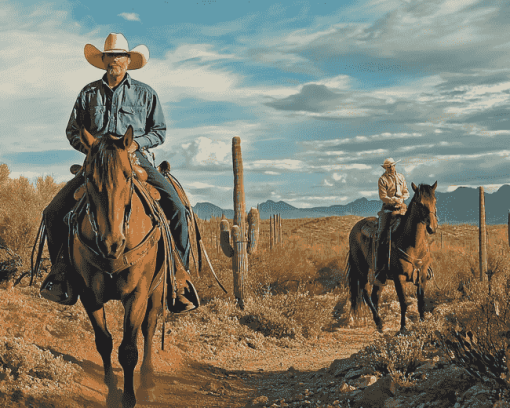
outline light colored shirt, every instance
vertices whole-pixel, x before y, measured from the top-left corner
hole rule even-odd
[[[385,172],[379,179],[378,183],[379,191],[379,196],[382,201],[386,204],[396,204],[397,202],[396,198],[401,198],[405,200],[409,198],[409,193],[404,176],[400,173],[396,173],[392,176]]]
[[[108,86],[105,73],[102,79],[91,83],[84,87],[78,96],[72,111],[66,130],[67,137],[70,143],[75,149],[85,153],[80,138],[80,128],[82,124],[94,137],[101,137],[107,134],[118,136],[123,136],[130,124],[133,128],[135,140],[142,149],[155,147],[165,142],[166,126],[160,101],[155,91],[149,86],[133,79],[127,74],[121,83],[113,90]]]

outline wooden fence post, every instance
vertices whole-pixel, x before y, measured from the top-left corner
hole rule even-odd
[[[269,241],[270,249],[272,250],[274,246],[274,228],[273,215],[270,215],[270,226],[269,237]]]
[[[510,211],[509,209],[508,218],[508,237],[509,247],[510,245]]]
[[[485,219],[485,208],[484,193],[484,189],[481,185],[479,188],[480,192],[479,205],[479,249],[480,281],[488,280],[487,279],[487,239]]]
[[[278,244],[281,245],[282,243],[282,215],[280,214],[278,214]]]

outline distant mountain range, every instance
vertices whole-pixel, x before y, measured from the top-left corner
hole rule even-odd
[[[361,198],[345,205],[334,205],[327,207],[297,208],[283,201],[276,202],[269,200],[258,205],[261,219],[267,219],[274,214],[279,214],[283,219],[312,218],[332,216],[355,215],[364,217],[375,216],[381,208],[381,200],[369,200],[365,198]],[[446,193],[436,192],[437,202],[437,213],[440,223],[459,224],[457,223],[478,224],[479,212],[479,190],[475,188],[459,187],[455,191]],[[507,224],[510,207],[510,185],[503,185],[499,190],[493,193],[485,193],[486,223],[491,225],[500,224]],[[209,219],[213,217],[221,217],[223,213],[227,218],[232,219],[234,214],[233,210],[221,208],[211,203],[197,203],[193,208],[200,219]],[[406,203],[410,202],[414,193],[411,189],[411,197]]]

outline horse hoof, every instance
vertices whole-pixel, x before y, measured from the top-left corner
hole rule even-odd
[[[116,388],[109,388],[109,391],[107,395],[106,402],[106,406],[109,408],[118,408],[122,398],[122,392],[120,389]]]
[[[145,387],[140,387],[137,391],[137,399],[146,403],[153,403],[157,400],[156,387],[154,386],[150,387],[144,386]]]
[[[124,394],[122,400],[122,408],[134,408],[136,405],[136,399],[134,395],[128,395]]]
[[[408,336],[410,334],[408,330],[405,328],[403,329],[402,329],[398,332],[397,332],[396,336]]]

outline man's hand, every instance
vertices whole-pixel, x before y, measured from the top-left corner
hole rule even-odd
[[[133,153],[137,151],[139,147],[139,146],[137,142],[133,140],[133,141],[129,147],[128,146],[128,151],[129,153]]]

